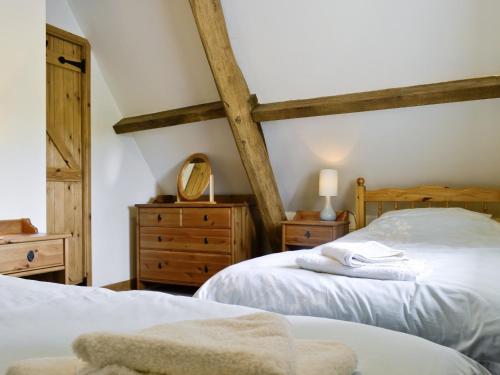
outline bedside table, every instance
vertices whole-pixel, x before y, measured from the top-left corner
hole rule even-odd
[[[313,211],[298,211],[293,220],[282,222],[282,251],[287,251],[289,247],[312,248],[325,243],[333,241],[349,233],[349,219],[340,221],[321,221],[319,218],[319,212]]]

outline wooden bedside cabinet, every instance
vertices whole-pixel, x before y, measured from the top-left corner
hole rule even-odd
[[[19,219],[17,220],[4,220],[0,221],[0,274],[18,277],[24,277],[38,275],[51,277],[44,280],[68,284],[70,281],[68,277],[68,239],[72,236],[68,234],[39,234],[37,228],[32,225],[29,219]]]
[[[321,221],[319,218],[319,212],[309,211],[298,211],[293,220],[282,222],[282,251],[295,248],[312,248],[325,243],[333,241],[349,233],[349,223],[347,213],[345,216],[346,220],[332,221]]]
[[[137,250],[137,261],[138,289],[144,288],[143,282],[196,286],[200,286],[213,275],[229,265],[251,258],[256,246],[255,228],[248,205],[244,203],[204,204],[187,203],[174,203],[170,204],[143,204],[135,205],[138,209],[137,234],[138,243]]]

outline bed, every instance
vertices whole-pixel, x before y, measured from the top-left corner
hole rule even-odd
[[[71,356],[71,343],[79,334],[99,330],[119,332],[129,332],[162,323],[188,319],[198,319],[237,316],[257,311],[248,307],[226,305],[192,298],[147,291],[114,292],[106,289],[60,285],[0,275],[0,373],[4,373],[10,362],[30,358]],[[456,351],[413,336],[361,324],[311,317],[289,316],[293,332],[297,338],[328,339],[345,343],[356,351],[359,361],[357,374],[408,374],[452,375],[457,374],[489,374],[485,368]]]
[[[415,282],[389,281],[352,278],[303,270],[296,266],[296,258],[305,253],[319,252],[318,249],[293,251],[271,254],[234,265],[218,273],[204,284],[194,296],[200,299],[259,308],[284,314],[323,317],[367,324],[419,336],[459,351],[481,363],[495,374],[500,374],[500,224],[484,212],[500,201],[500,189],[452,189],[428,186],[408,189],[386,189],[367,191],[363,179],[359,179],[356,190],[358,230],[338,240],[350,242],[376,241],[404,250],[409,257],[426,263],[428,272]],[[366,226],[371,211],[377,218]],[[460,203],[462,208],[450,207]],[[369,205],[374,205],[375,210],[370,211]]]

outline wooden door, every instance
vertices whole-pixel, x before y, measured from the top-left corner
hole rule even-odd
[[[46,98],[47,102],[46,125],[47,136],[46,150],[47,172],[47,229],[49,233],[69,233],[73,235],[69,240],[69,280],[71,284],[91,283],[90,253],[90,112],[89,60],[90,46],[85,39],[47,25],[46,44]]]

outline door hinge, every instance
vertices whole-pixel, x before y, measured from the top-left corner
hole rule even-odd
[[[85,73],[86,67],[86,60],[84,59],[80,60],[82,61],[77,61],[67,60],[64,56],[60,56],[58,59],[58,61],[62,64],[68,64],[76,67],[80,69],[82,73]]]

